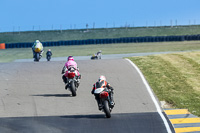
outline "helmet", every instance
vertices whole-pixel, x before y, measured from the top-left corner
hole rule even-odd
[[[69,56],[68,58],[68,62],[70,60],[74,61],[74,60],[73,56]]]
[[[101,75],[98,80],[99,82],[103,81],[107,81],[106,80],[105,76]]]
[[[40,43],[40,41],[38,40],[36,40],[35,43]]]

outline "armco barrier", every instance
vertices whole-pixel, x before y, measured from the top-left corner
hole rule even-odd
[[[130,37],[116,38],[100,39],[96,39],[78,40],[70,40],[66,41],[48,42],[42,42],[44,47],[57,46],[75,45],[81,45],[98,44],[103,44],[120,43],[133,43],[150,42],[160,42],[177,41],[187,41],[196,40],[200,40],[200,35],[185,35],[183,36],[159,36],[151,37],[153,36],[139,37]],[[4,43],[6,49],[9,48],[28,48],[32,47],[33,43],[12,43],[8,44],[5,44]],[[3,44],[0,44],[0,49],[3,47]]]

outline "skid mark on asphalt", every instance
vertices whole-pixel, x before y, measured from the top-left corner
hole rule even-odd
[[[174,125],[175,132],[178,133],[184,133],[188,132],[191,133],[195,133],[199,132],[200,133],[200,118],[192,114],[186,109],[167,109],[165,110],[164,110],[172,124]]]

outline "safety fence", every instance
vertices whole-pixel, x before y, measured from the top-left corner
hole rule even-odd
[[[99,44],[104,44],[121,43],[133,43],[150,42],[160,42],[177,41],[185,41],[200,40],[200,35],[185,35],[183,36],[156,36],[136,37],[132,37],[114,38],[100,39],[96,39],[78,40],[71,40],[65,41],[47,42],[42,42],[43,46],[45,47],[58,46],[75,45],[82,45]],[[5,48],[27,48],[32,47],[33,43],[33,42],[31,43],[13,43],[5,44]]]

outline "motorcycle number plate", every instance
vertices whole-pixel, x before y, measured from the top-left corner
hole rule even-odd
[[[96,90],[95,88],[94,94],[98,94],[102,92],[104,89],[105,88],[97,88]]]

